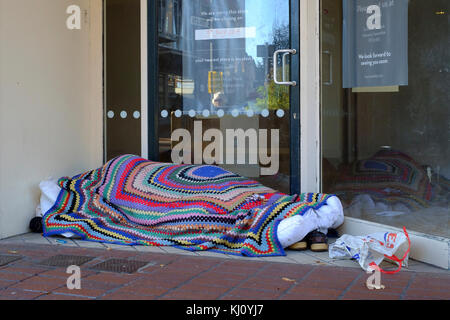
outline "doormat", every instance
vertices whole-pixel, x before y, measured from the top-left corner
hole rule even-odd
[[[0,255],[0,266],[4,266],[12,262],[14,262],[19,260],[23,258],[22,256],[18,256],[4,255]]]
[[[94,257],[85,256],[65,255],[56,255],[42,261],[38,264],[42,265],[58,267],[68,267],[73,265],[78,266],[80,266],[94,259]]]
[[[139,261],[135,260],[115,259],[109,259],[94,266],[89,269],[99,271],[104,271],[118,273],[126,273],[130,274],[134,273],[141,268],[149,264],[148,262]]]

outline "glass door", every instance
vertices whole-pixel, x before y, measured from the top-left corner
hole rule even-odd
[[[148,2],[148,30],[157,30],[157,34],[149,32],[149,159],[165,162],[218,165],[237,174],[253,179],[284,193],[296,193],[300,192],[299,173],[299,53],[299,14],[298,1],[280,0],[161,0]]]

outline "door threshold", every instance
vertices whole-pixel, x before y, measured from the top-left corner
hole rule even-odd
[[[450,265],[450,257],[449,253],[450,247],[450,239],[431,235],[413,231],[407,229],[411,242],[410,258],[422,262],[429,264],[448,270]],[[378,232],[384,232],[388,231],[393,232],[403,232],[402,229],[390,226],[368,221],[350,217],[345,217],[345,223],[337,229],[340,235],[347,234],[357,236],[362,236]]]

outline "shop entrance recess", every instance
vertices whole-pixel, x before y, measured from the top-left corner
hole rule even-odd
[[[286,0],[160,0],[147,2],[148,70],[148,158],[156,161],[181,163],[218,165],[224,169],[260,182],[281,192],[300,193],[300,106],[299,2]]]

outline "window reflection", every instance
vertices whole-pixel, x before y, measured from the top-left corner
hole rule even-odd
[[[164,101],[163,105],[172,105],[185,111],[193,108],[199,111],[207,109],[214,113],[218,108],[223,109],[228,115],[234,109],[244,112],[251,109],[258,114],[263,110],[289,109],[289,90],[284,86],[276,86],[272,80],[273,54],[275,50],[289,47],[289,26],[288,1],[271,1],[270,5],[262,5],[261,0],[237,0],[219,1],[189,0],[160,0],[159,31],[161,69],[161,97]]]
[[[389,35],[394,38],[399,37],[398,41],[383,42],[382,36],[375,37],[374,45],[363,58],[372,61],[370,52],[388,52],[389,46],[407,46],[407,51],[401,53],[402,63],[392,63],[388,71],[382,71],[378,76],[378,80],[385,76],[376,86],[362,85],[366,74],[362,62],[355,59],[350,67],[343,66],[348,56],[342,56],[346,33],[341,21],[346,18],[343,9],[346,1],[322,0],[322,82],[323,188],[325,192],[338,194],[345,203],[347,216],[399,227],[405,226],[411,230],[450,238],[449,218],[450,188],[450,110],[448,106],[450,101],[448,64],[450,60],[448,14],[439,15],[435,12],[448,12],[449,4],[447,0],[429,0],[396,1],[408,15],[403,18],[395,15],[395,23],[389,23],[389,6],[395,2],[381,1],[381,17],[371,11],[366,15],[375,33],[377,26],[388,35],[394,25],[399,31]],[[343,76],[348,70],[352,70],[355,83],[349,89],[344,89]],[[366,14],[363,4],[371,1],[360,1],[362,14]],[[358,40],[358,33],[353,31],[353,38]],[[369,32],[366,25],[361,36]],[[363,48],[361,40],[356,50]]]

